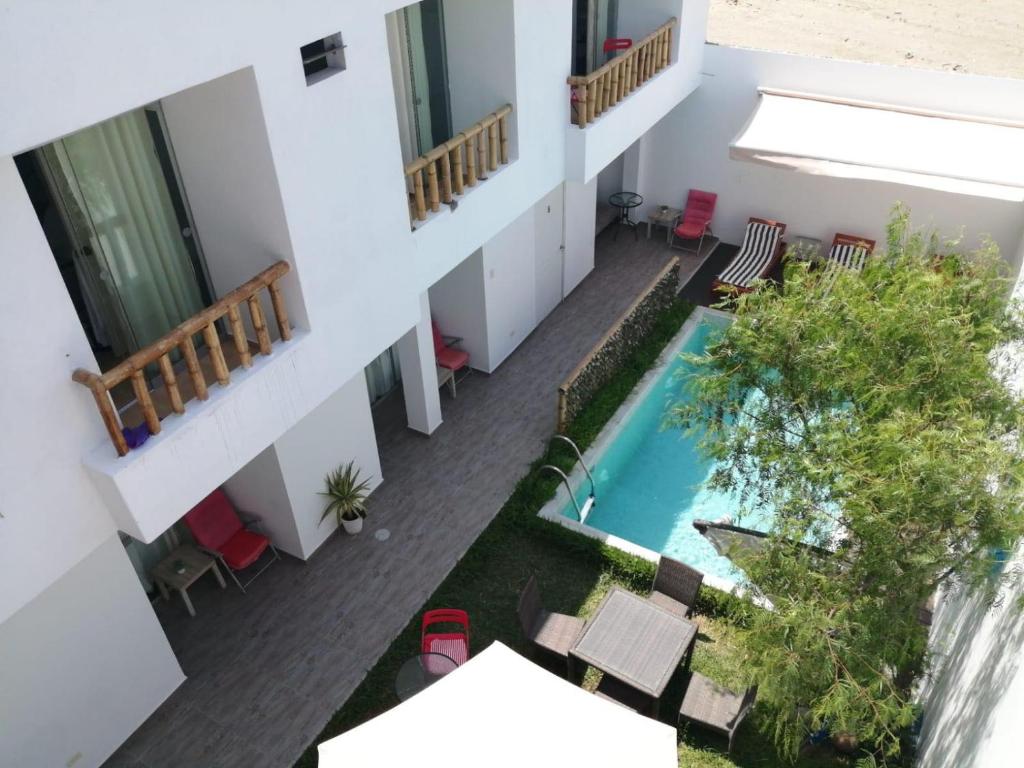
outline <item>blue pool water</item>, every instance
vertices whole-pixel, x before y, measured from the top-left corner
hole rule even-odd
[[[694,368],[679,357],[683,352],[699,354],[727,320],[706,316],[671,355],[653,385],[627,415],[617,435],[591,467],[595,479],[597,503],[586,517],[586,525],[674,558],[721,579],[736,583],[743,575],[691,526],[694,519],[716,520],[729,514],[736,524],[764,530],[766,521],[749,515],[737,520],[738,503],[728,494],[708,491],[704,486],[715,465],[702,457],[698,447],[700,435],[687,435],[682,429],[665,424],[666,417],[684,395],[684,377]],[[581,507],[590,489],[585,479],[576,494]],[[560,514],[575,520],[577,512],[569,500]]]

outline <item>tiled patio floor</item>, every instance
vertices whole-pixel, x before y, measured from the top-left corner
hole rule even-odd
[[[636,240],[626,231],[614,242],[607,231],[598,237],[597,268],[492,375],[474,373],[459,384],[457,401],[442,393],[444,424],[429,438],[381,423],[378,437],[384,482],[369,500],[369,520],[362,536],[331,538],[306,564],[288,557],[261,576],[246,595],[201,581],[190,591],[199,616],[190,620],[178,601],[157,604],[157,612],[188,679],[106,764],[152,768],[191,766],[291,766],[492,518],[554,430],[557,385],[673,254],[660,238]],[[715,253],[686,292],[699,300],[722,256]],[[391,537],[382,543],[373,536],[378,528],[388,528]]]

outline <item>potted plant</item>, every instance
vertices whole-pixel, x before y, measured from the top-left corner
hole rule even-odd
[[[344,528],[347,533],[354,535],[361,531],[366,512],[364,503],[369,491],[369,479],[360,479],[359,470],[354,467],[354,462],[350,461],[347,465],[340,466],[325,476],[326,490],[319,493],[330,499],[321,517],[320,523],[332,514],[336,516],[340,527]]]

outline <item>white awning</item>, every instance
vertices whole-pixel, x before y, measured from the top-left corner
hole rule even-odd
[[[783,91],[760,89],[759,105],[730,147],[730,157],[818,175],[890,182],[962,194],[1017,201],[1024,201],[1024,124]]]
[[[570,765],[606,767],[675,768],[677,761],[676,729],[593,695],[528,661],[497,641],[432,686],[368,722],[319,745],[319,768],[359,768],[447,763],[473,768],[521,768],[525,766]]]

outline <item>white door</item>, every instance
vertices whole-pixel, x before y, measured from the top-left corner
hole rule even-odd
[[[536,320],[538,324],[556,307],[563,297],[564,240],[563,235],[564,185],[560,185],[537,204],[535,212],[536,230],[535,302]]]

